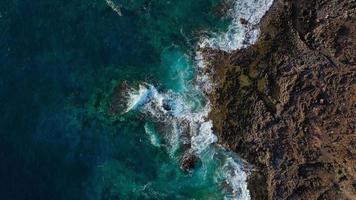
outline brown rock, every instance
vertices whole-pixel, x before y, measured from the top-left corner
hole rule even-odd
[[[195,154],[190,151],[186,151],[183,155],[181,159],[181,168],[182,170],[187,172],[194,169],[196,165],[196,164],[199,159]]]
[[[356,28],[355,11],[356,1],[340,0],[317,0],[313,1],[305,0],[294,1],[288,0],[275,0],[274,4],[261,23],[261,39],[253,46],[229,54],[213,50],[204,50],[209,55],[214,72],[212,80],[216,80],[217,86],[210,98],[214,106],[210,116],[214,122],[214,128],[224,146],[230,147],[255,167],[255,172],[250,178],[249,187],[252,199],[328,199],[332,200],[355,199],[356,195],[356,150],[356,128],[356,67],[355,63],[356,53]]]

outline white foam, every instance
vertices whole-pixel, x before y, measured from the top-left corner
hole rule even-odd
[[[171,157],[175,157],[175,154],[179,148],[180,144],[180,140],[179,140],[181,133],[181,129],[179,128],[176,120],[174,120],[172,124],[173,126],[173,130],[172,128],[171,134],[168,134],[168,139],[170,147],[168,150]]]
[[[230,190],[226,191],[225,199],[229,200],[236,199],[249,200],[249,192],[247,188],[247,174],[237,162],[232,158],[230,154],[227,154],[218,147],[214,145],[218,141],[217,137],[212,130],[213,125],[211,120],[208,119],[208,115],[211,109],[210,102],[206,99],[207,103],[199,109],[195,109],[191,102],[184,99],[188,99],[183,95],[177,95],[171,92],[163,93],[158,92],[154,86],[146,84],[147,85],[141,85],[137,91],[131,90],[129,99],[131,101],[129,110],[137,110],[152,117],[156,120],[170,128],[165,130],[167,132],[162,135],[167,142],[166,146],[170,156],[175,159],[180,159],[175,155],[180,146],[185,141],[181,141],[182,131],[189,131],[191,147],[193,153],[202,159],[203,163],[209,163],[214,156],[206,157],[206,152],[210,152],[211,155],[215,155],[223,158],[224,162],[215,172],[215,181],[219,184],[225,183]],[[151,144],[157,147],[162,146],[158,135],[145,124],[145,130],[149,137]],[[180,124],[186,124],[185,128],[190,127],[185,130]],[[170,102],[167,108],[167,102]],[[196,92],[196,90],[191,90]]]
[[[259,36],[259,29],[257,26],[261,19],[273,4],[273,0],[237,0],[232,2],[233,8],[230,9],[227,14],[228,17],[232,18],[232,21],[228,28],[227,32],[216,36],[211,38],[205,38],[201,41],[199,45],[201,48],[208,47],[223,50],[227,52],[230,52],[237,49],[244,48],[256,42]],[[246,24],[241,24],[241,18],[247,22]]]
[[[138,90],[131,89],[129,93],[129,101],[127,111],[133,110],[137,110],[148,115],[161,122],[171,124],[173,128],[171,135],[175,137],[169,139],[177,144],[177,139],[180,134],[178,123],[187,123],[190,128],[190,136],[192,137],[193,147],[196,152],[201,152],[211,144],[217,141],[216,137],[212,132],[212,121],[207,118],[208,114],[210,111],[210,106],[209,102],[204,106],[196,109],[194,102],[190,101],[191,97],[182,95],[175,94],[171,92],[163,93],[159,93],[155,87],[151,85],[140,85]]]
[[[146,123],[144,126],[145,131],[148,135],[150,139],[151,144],[156,147],[160,147],[160,140],[158,136],[154,130],[152,130],[152,127],[148,126],[150,125]]]
[[[227,194],[225,197],[226,200],[233,200],[237,199],[240,200],[249,200],[250,196],[249,191],[247,187],[247,181],[248,173],[243,169],[241,164],[239,163],[238,163],[237,159],[233,159],[232,157],[226,157],[226,159],[223,164],[217,172],[215,181],[220,182],[224,181],[225,185],[225,191]]]
[[[232,23],[230,24],[227,32],[211,38],[202,38],[198,45],[199,49],[208,47],[229,52],[246,47],[256,42],[259,36],[259,29],[257,26],[261,19],[269,9],[274,1],[272,0],[238,0],[233,2],[233,8],[230,9],[227,15],[232,18]],[[216,154],[224,159],[223,163],[216,172],[215,179],[217,183],[225,183],[226,190],[225,200],[250,200],[250,195],[247,186],[247,181],[248,173],[243,169],[241,164],[233,156],[222,153],[223,151],[217,147],[218,149],[215,154]],[[195,59],[198,71],[197,80],[199,86],[204,92],[208,94],[212,92],[214,87],[213,83],[210,79],[211,75],[207,73],[208,64],[202,52],[198,51],[196,53]],[[212,125],[208,122],[204,122],[204,125],[199,132],[205,132],[204,137],[200,136],[200,135],[192,137],[192,147],[196,149],[200,152],[208,147],[207,143],[213,144],[217,141],[216,137],[211,131]],[[244,19],[248,24],[243,25],[240,19]],[[207,108],[210,112],[210,101],[207,99],[209,107]],[[211,74],[212,73],[212,69],[209,69]]]
[[[148,85],[148,87],[144,85],[139,85],[139,89],[138,90],[134,90],[132,89],[129,91],[128,92],[129,99],[127,103],[127,107],[126,112],[137,109],[142,106],[143,106],[151,100],[157,95],[157,91],[156,88],[151,85]]]
[[[107,5],[115,12],[120,16],[122,16],[121,7],[121,5],[120,7],[117,3],[116,5],[112,0],[106,0]]]
[[[214,85],[213,81],[210,80],[210,77],[205,71],[208,65],[207,61],[205,60],[202,52],[198,51],[196,53],[195,60],[198,71],[197,77],[196,78],[198,85],[204,92],[208,94],[212,92],[214,87]]]
[[[201,123],[199,129],[198,134],[192,136],[191,138],[191,142],[192,150],[198,154],[200,154],[205,150],[212,144],[217,142],[217,138],[216,135],[214,135],[212,131],[212,127],[213,125],[211,120]]]
[[[250,195],[247,186],[247,181],[248,173],[243,168],[238,159],[230,153],[228,153],[221,147],[214,145],[218,141],[217,137],[212,130],[212,121],[208,119],[208,115],[211,109],[210,100],[201,92],[203,91],[207,94],[213,91],[214,86],[209,74],[206,74],[208,64],[202,52],[197,51],[195,57],[197,73],[196,81],[198,85],[193,85],[189,82],[183,81],[188,92],[183,94],[170,91],[163,93],[158,92],[154,86],[146,84],[140,85],[139,89],[130,91],[127,111],[133,110],[137,110],[150,116],[161,123],[165,123],[171,127],[164,136],[166,141],[168,141],[168,150],[171,156],[175,154],[179,148],[181,135],[183,131],[187,131],[179,125],[185,123],[189,130],[189,134],[192,151],[201,159],[203,163],[209,163],[211,159],[218,159],[222,163],[215,172],[215,181],[219,184],[226,186],[225,197],[226,200],[250,200]],[[198,45],[198,49],[208,47],[230,52],[234,50],[246,47],[256,42],[259,36],[259,30],[257,26],[261,19],[273,3],[273,0],[239,0],[233,2],[233,8],[229,10],[228,16],[232,18],[232,22],[227,32],[216,36],[212,38],[203,38]],[[150,136],[152,145],[157,145],[157,139]],[[247,25],[241,24],[240,19],[242,18],[247,21]],[[206,103],[201,105],[200,101],[195,99],[203,98]],[[210,157],[205,155],[209,152]]]

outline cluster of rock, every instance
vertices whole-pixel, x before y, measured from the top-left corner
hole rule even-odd
[[[356,115],[356,44],[356,1],[352,0],[276,0],[260,24],[261,34],[258,42],[250,47],[229,53],[211,49],[202,50],[203,53],[209,54],[212,74],[216,87],[210,97],[213,107],[210,117],[214,123],[214,128],[219,138],[219,142],[236,152],[253,165],[255,170],[250,179],[249,188],[253,199],[355,199],[356,193],[356,153],[356,139],[355,135]]]

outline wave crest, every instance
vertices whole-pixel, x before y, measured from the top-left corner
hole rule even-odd
[[[207,168],[207,163],[215,162],[219,165],[215,171],[214,179],[216,183],[220,185],[225,193],[225,199],[235,199],[250,200],[250,195],[247,186],[247,182],[248,172],[238,157],[228,152],[222,147],[216,144],[218,140],[212,129],[213,125],[212,121],[208,119],[208,115],[211,109],[210,100],[204,95],[213,92],[214,87],[213,83],[210,79],[211,75],[206,73],[209,64],[204,54],[198,50],[195,54],[195,68],[197,69],[196,80],[197,85],[193,85],[182,78],[188,92],[180,93],[169,91],[162,93],[157,90],[153,85],[147,84],[143,84],[136,90],[130,88],[126,112],[134,110],[138,111],[147,115],[163,126],[166,133],[159,133],[166,143],[165,145],[170,155],[175,158],[178,149],[191,153],[199,158],[203,164],[203,168]],[[229,27],[227,32],[211,38],[202,38],[198,44],[198,49],[209,47],[229,52],[238,49],[246,47],[256,42],[259,36],[259,29],[257,26],[261,19],[272,5],[273,0],[240,0],[232,2],[233,8],[230,9],[227,15],[232,18],[232,22]],[[151,144],[158,147],[162,146],[157,135],[145,124],[145,129],[150,138]]]
[[[225,50],[223,51],[229,52],[249,46],[257,41],[260,32],[258,26],[259,22],[272,5],[274,0],[237,0],[232,2],[233,7],[228,11],[227,16],[231,18],[232,20],[231,24],[230,24],[226,33],[216,35],[216,37],[202,39],[199,45],[200,48],[209,47],[215,49]]]

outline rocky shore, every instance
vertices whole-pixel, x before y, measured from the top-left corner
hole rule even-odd
[[[249,182],[249,188],[252,199],[327,199],[336,200],[356,198],[356,139],[355,135],[356,115],[356,44],[356,0],[301,0],[297,1],[285,0],[275,0],[273,6],[260,23],[261,33],[259,40],[255,45],[229,53],[208,49],[203,50],[209,55],[213,71],[212,75],[216,85],[215,91],[209,96],[214,107],[209,117],[214,120],[214,128],[220,143],[236,152],[251,164],[253,169]],[[243,23],[247,23],[245,19],[241,19]]]

